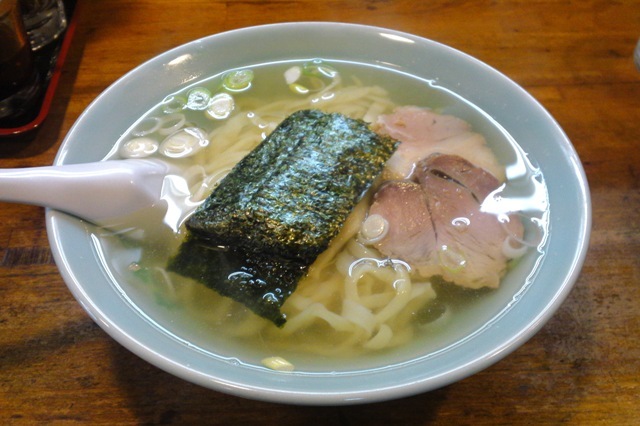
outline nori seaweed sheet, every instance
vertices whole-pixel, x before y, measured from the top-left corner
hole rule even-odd
[[[379,173],[395,149],[396,141],[380,136],[369,129],[367,123],[338,114],[328,114],[315,110],[301,110],[286,118],[276,130],[238,164],[188,220],[187,227],[193,232],[212,241],[216,245],[239,247],[258,252],[273,252],[288,258],[298,258],[304,261],[314,258],[326,249],[331,240],[339,231],[345,219]]]
[[[279,325],[285,323],[280,308],[314,260],[338,233],[348,215],[370,186],[397,147],[396,140],[375,134],[364,121],[352,119],[338,113],[328,114],[315,110],[301,110],[289,116],[259,145],[236,165],[186,223],[190,236],[170,263],[169,269],[198,280],[219,292],[244,304],[255,312]]]
[[[168,269],[200,282],[223,296],[229,297],[243,304],[259,315],[270,320],[278,326],[283,326],[286,320],[280,309],[285,300],[293,293],[299,280],[307,270],[307,266],[300,262],[252,253],[248,254],[244,251],[211,246],[206,240],[190,235],[180,247],[178,254],[171,259]]]

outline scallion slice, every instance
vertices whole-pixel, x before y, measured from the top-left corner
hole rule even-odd
[[[307,87],[297,83],[293,83],[289,85],[290,90],[293,92],[297,94],[305,95],[310,93],[310,91]]]
[[[285,71],[284,75],[285,81],[287,85],[291,85],[299,80],[302,74],[302,68],[299,66],[293,66]]]
[[[311,93],[321,92],[329,89],[338,83],[340,79],[338,71],[326,64],[321,60],[315,60],[310,62],[305,63],[302,67],[298,66],[293,66],[286,70],[284,74],[285,81],[292,92],[304,95]]]
[[[122,158],[143,158],[153,155],[158,149],[159,143],[150,137],[138,137],[124,142],[119,148],[119,153]]]
[[[303,74],[311,76],[329,78],[327,79],[332,79],[338,76],[338,71],[334,68],[320,60],[321,59],[317,59],[310,62],[304,63],[302,70]]]
[[[159,119],[159,126],[157,130],[159,134],[166,136],[175,132],[184,126],[186,121],[185,115],[180,113],[176,113],[163,116],[162,115]]]
[[[195,110],[204,110],[208,107],[211,97],[211,93],[208,88],[202,87],[196,87],[187,92],[187,101],[186,105],[188,109]]]
[[[249,89],[254,78],[254,74],[252,70],[248,69],[244,69],[240,70],[235,70],[228,73],[224,76],[223,81],[223,87],[228,90],[233,91],[243,91]]]
[[[197,127],[189,127],[180,130],[177,132],[167,137],[162,143],[159,150],[161,154],[171,158],[182,158],[190,156],[196,153],[209,144],[207,133],[204,130]]]
[[[221,93],[212,97],[210,101],[209,105],[205,112],[205,114],[208,118],[220,120],[227,118],[231,113],[235,107],[235,103],[234,98],[230,95],[226,93]]]
[[[186,108],[187,100],[184,96],[178,96],[170,95],[163,100],[162,105],[162,111],[168,114],[180,112]]]
[[[154,132],[158,130],[161,125],[161,120],[157,117],[146,117],[138,123],[134,129],[132,130],[131,134],[138,137],[145,136]]]

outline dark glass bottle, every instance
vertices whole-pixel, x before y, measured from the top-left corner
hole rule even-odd
[[[17,0],[0,0],[0,127],[19,126],[28,121],[40,94],[40,79],[36,67],[33,53],[25,30]]]

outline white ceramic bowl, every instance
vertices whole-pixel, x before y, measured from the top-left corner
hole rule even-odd
[[[524,343],[546,323],[568,294],[579,273],[587,247],[591,223],[590,200],[585,175],[575,150],[554,119],[524,90],[500,73],[470,56],[433,41],[387,29],[348,24],[315,22],[278,24],[248,28],[215,35],[180,46],[145,63],[121,78],[97,98],[80,117],[65,139],[55,162],[65,164],[100,160],[133,122],[167,94],[201,78],[235,67],[294,58],[319,58],[357,61],[393,69],[437,82],[478,106],[501,125],[539,165],[547,183],[550,207],[550,232],[544,248],[546,255],[525,291],[514,296],[489,319],[451,344],[432,352],[416,350],[389,359],[388,364],[345,363],[343,368],[328,372],[303,370],[290,373],[274,371],[221,356],[214,349],[205,350],[168,331],[130,300],[113,282],[113,278],[101,264],[91,239],[91,225],[56,211],[47,210],[47,226],[54,255],[64,279],[74,295],[95,321],[116,340],[147,361],[177,376],[212,389],[254,399],[297,404],[349,404],[393,399],[431,390],[449,384],[479,371],[496,362]],[[527,272],[512,279],[525,281]]]

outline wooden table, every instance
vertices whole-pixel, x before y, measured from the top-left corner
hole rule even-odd
[[[193,385],[155,368],[117,344],[93,322],[71,296],[53,262],[49,251],[42,208],[0,203],[0,424],[254,424],[474,424],[594,424],[631,425],[640,422],[640,72],[634,66],[631,54],[640,34],[640,1],[555,1],[551,0],[454,2],[439,0],[275,0],[271,1],[159,0],[152,1],[84,0],[81,5],[77,31],[48,120],[31,141],[0,141],[0,167],[25,167],[51,164],[62,139],[84,108],[106,87],[131,68],[168,49],[203,36],[251,25],[288,21],[317,20],[350,22],[388,27],[430,38],[466,52],[497,68],[531,92],[560,123],[579,152],[590,181],[594,216],[591,248],[576,286],[555,317],[530,341],[502,361],[480,373],[445,388],[397,401],[350,407],[313,407],[283,406],[232,397]]]

